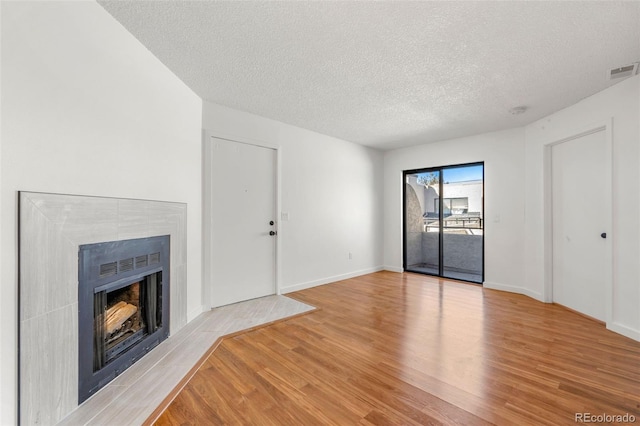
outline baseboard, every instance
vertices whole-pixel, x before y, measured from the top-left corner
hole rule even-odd
[[[543,297],[541,293],[535,292],[525,288],[508,285],[504,284],[485,281],[483,285],[484,288],[520,294],[530,297],[539,301],[544,302]]]
[[[613,322],[607,325],[607,329],[627,337],[636,341],[640,341],[640,331],[624,325],[617,323]]]
[[[383,265],[383,270],[390,271],[390,272],[403,273],[404,271],[404,269],[400,267],[392,266],[385,265],[384,267]]]
[[[371,268],[352,272],[350,273],[328,277],[321,279],[298,284],[281,288],[280,291],[283,294],[306,289],[321,285],[343,280],[384,270],[382,266]]]

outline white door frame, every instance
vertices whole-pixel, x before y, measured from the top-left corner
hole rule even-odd
[[[613,260],[613,240],[615,236],[613,230],[613,193],[612,134],[613,118],[590,126],[584,126],[579,130],[566,133],[563,137],[554,139],[545,143],[543,147],[543,155],[544,217],[544,277],[543,300],[548,303],[553,302],[553,234],[552,177],[552,170],[551,166],[553,146],[591,134],[603,131],[605,136],[605,167],[601,176],[605,179],[605,186],[608,190],[605,194],[603,202],[609,207],[605,209],[605,220],[607,236],[605,243],[605,257],[604,261],[605,269],[605,299],[606,325],[612,324]]]
[[[211,192],[212,162],[212,138],[220,139],[276,150],[276,181],[275,196],[276,216],[275,220],[277,233],[275,255],[275,291],[276,295],[281,295],[281,245],[279,241],[282,236],[283,230],[279,225],[281,208],[281,162],[282,148],[278,145],[262,141],[253,140],[246,138],[223,134],[219,132],[203,129],[202,164],[203,201],[202,210],[203,214],[202,218],[203,238],[202,245],[203,251],[202,274],[203,279],[202,294],[203,311],[209,310],[213,305],[213,295],[211,291],[211,285],[212,273],[211,269],[212,241],[212,227],[209,219],[213,210],[213,198]]]

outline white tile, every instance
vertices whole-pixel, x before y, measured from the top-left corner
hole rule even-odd
[[[21,418],[23,424],[54,424],[61,420],[64,425],[95,424],[140,424],[148,417],[209,349],[219,337],[314,309],[310,306],[282,296],[271,296],[218,308],[204,313],[190,323],[186,323],[187,274],[186,263],[186,204],[31,193],[21,193],[21,311],[20,350]],[[77,253],[79,244],[152,236],[171,234],[171,336],[82,405],[77,407],[78,382]],[[146,227],[146,231],[137,230],[138,226]]]
[[[42,211],[51,222],[61,227],[65,237],[79,244],[85,244],[117,240],[117,200],[109,198],[69,196],[64,195],[56,196],[49,194],[44,194],[44,198],[39,201]]]
[[[29,319],[70,304],[77,302],[77,246],[66,238],[61,228],[46,218],[38,208],[31,202],[22,202],[21,207],[21,222],[29,225],[21,228],[20,239],[20,313],[22,320]]]
[[[71,398],[54,386],[49,388],[36,386],[32,383],[62,382],[54,368],[44,369],[36,365],[47,365],[45,361],[62,357],[66,360],[74,360],[73,376],[66,374],[65,379],[72,378],[73,384],[65,387],[65,392],[73,394],[73,410],[77,405],[77,359],[78,355],[77,328],[78,245],[124,239],[145,237],[172,233],[172,262],[177,265],[171,285],[176,296],[172,302],[171,322],[175,331],[186,324],[186,204],[176,203],[39,193],[21,192],[20,197],[20,272],[20,324],[26,324],[25,320],[48,318],[48,313],[55,312],[70,304],[74,304],[75,325],[61,331],[66,336],[59,341],[66,343],[62,347],[39,345],[37,336],[44,331],[27,324],[21,328],[20,366],[31,366],[20,374],[21,392],[21,416],[25,424],[47,419],[45,423],[54,423],[68,414],[67,401]],[[169,232],[159,233],[151,227],[152,222],[156,228],[163,228]],[[100,399],[109,393],[103,392]]]
[[[142,424],[162,402],[167,395],[174,389],[191,368],[184,365],[176,365],[169,369],[158,369],[150,372],[124,391],[120,397],[115,400],[95,418],[88,422],[89,425],[131,425]]]
[[[220,336],[216,333],[199,331],[192,334],[179,348],[168,353],[160,362],[157,367],[162,370],[172,368],[176,365],[187,365],[190,369],[197,364],[202,357],[212,346]]]
[[[148,202],[138,200],[122,199],[117,199],[118,208],[117,215],[117,224],[118,234],[117,239],[122,240],[140,238],[144,238],[150,236],[150,230],[148,212]]]
[[[104,410],[116,399],[122,396],[122,395],[127,388],[120,386],[114,386],[110,384],[103,388],[85,402],[77,409],[56,425],[59,426],[76,426],[86,424],[101,413]]]
[[[77,304],[73,304],[37,317],[21,322],[21,348],[20,381],[21,391],[20,408],[22,425],[41,424],[53,424],[74,410],[78,404],[78,360],[77,351],[69,351],[68,347],[77,347],[78,335]]]
[[[90,418],[89,425],[124,424],[142,424],[149,416],[191,370],[217,339],[229,333],[285,318],[315,309],[316,308],[283,296],[270,296],[226,306],[203,313],[174,335],[165,341],[109,384],[123,390],[114,399],[106,402],[106,406],[101,408],[84,403],[69,419]],[[91,410],[96,411],[100,409],[100,417],[95,417],[82,411]]]

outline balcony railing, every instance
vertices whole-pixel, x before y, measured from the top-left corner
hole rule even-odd
[[[443,222],[443,229],[483,229],[483,219],[480,214],[470,213],[460,214],[445,216]],[[431,232],[438,231],[440,227],[440,220],[436,217],[423,217],[425,232]]]

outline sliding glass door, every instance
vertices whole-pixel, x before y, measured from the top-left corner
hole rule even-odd
[[[483,193],[484,171],[483,163],[468,164],[404,171],[404,271],[422,273],[478,283],[482,283],[484,279],[484,242]]]

